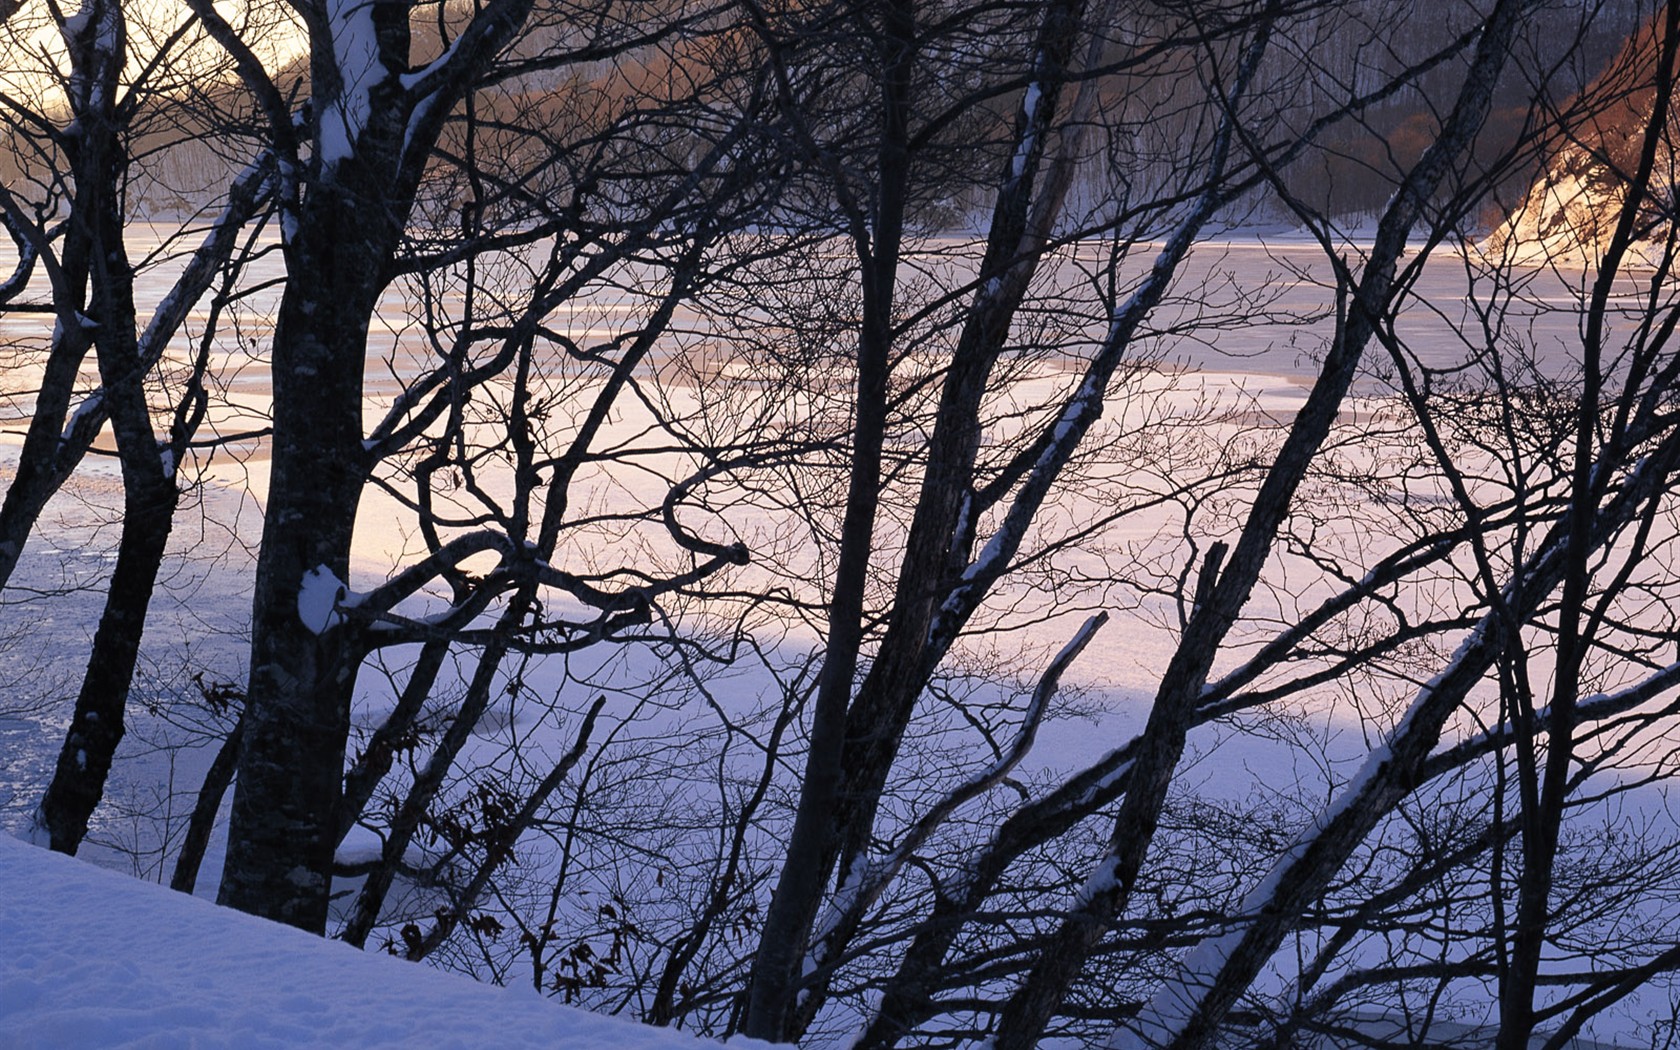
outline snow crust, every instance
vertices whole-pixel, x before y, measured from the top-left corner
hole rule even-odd
[[[320,138],[322,168],[330,167],[349,156],[371,113],[370,88],[388,74],[380,59],[372,4],[364,0],[328,0],[333,48],[342,83],[341,91],[321,119]]]
[[[1039,82],[1035,81],[1028,86],[1022,105],[1022,110],[1026,125],[1026,129],[1018,145],[1011,164],[1011,180],[1018,180],[1023,177],[1028,159],[1036,143],[1036,137],[1032,126],[1041,96],[1041,88]]]
[[[304,574],[300,584],[297,599],[298,617],[312,633],[319,635],[342,622],[343,616],[336,610],[340,604],[344,604],[349,592],[347,585],[327,566],[322,564]]]
[[[0,835],[0,996],[0,1043],[12,1050],[76,1047],[238,1047],[244,1050],[299,1047],[551,1048],[555,1050],[689,1050],[717,1043],[568,1007],[529,991],[490,986],[251,917]],[[730,1046],[744,1050],[755,1043],[734,1039]]]

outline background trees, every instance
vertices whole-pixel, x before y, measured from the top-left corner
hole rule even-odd
[[[53,317],[52,335],[43,348],[26,343],[17,356],[18,396],[31,399],[27,428],[0,514],[0,580],[9,579],[40,514],[107,428],[121,469],[123,500],[121,533],[99,623],[54,775],[34,816],[34,832],[63,852],[77,851],[124,732],[125,708],[147,614],[183,490],[194,482],[177,471],[191,450],[215,444],[199,435],[209,408],[209,359],[245,255],[240,233],[262,206],[271,173],[260,157],[235,176],[205,229],[191,228],[202,216],[185,217],[181,229],[162,228],[157,258],[131,258],[124,232],[132,218],[131,187],[147,180],[150,155],[207,136],[205,93],[193,76],[217,77],[220,66],[203,52],[191,22],[132,27],[122,5],[99,3],[69,15],[56,8],[14,7],[4,27],[20,56],[41,48],[39,63],[19,62],[5,105],[9,177],[0,202],[18,254],[7,309]],[[217,288],[198,333],[199,351],[170,361],[170,343],[183,333],[192,307]],[[137,296],[136,284],[173,269],[154,303]],[[152,107],[153,93],[177,96],[178,106]],[[44,278],[33,295],[28,282],[37,272]]]
[[[213,691],[240,708],[211,769],[175,883],[189,889],[229,776],[235,786],[219,895],[225,904],[562,996],[702,1031],[863,1045],[1048,1039],[1205,1046],[1215,1033],[1284,1044],[1294,1035],[1372,1016],[1484,1021],[1496,1000],[1507,1046],[1539,1024],[1577,1025],[1667,978],[1672,831],[1651,810],[1673,674],[1669,88],[1676,37],[1669,9],[1468,3],[1393,43],[1376,9],[1340,0],[613,5],[206,4],[156,39],[212,57],[198,95],[153,86],[116,3],[43,10],[70,43],[58,68],[67,104],[8,102],[18,175],[5,198],[18,252],[13,304],[51,305],[59,333],[33,350],[46,362],[8,500],[38,513],[109,415],[129,501],[110,593],[127,663],[96,654],[84,693],[120,707],[173,515],[175,468],[208,414],[215,351],[244,336],[255,343],[267,375],[247,686]],[[122,257],[135,159],[168,153],[131,123],[156,112],[202,144],[209,113],[229,129],[220,216],[157,316],[208,304],[187,377],[152,371],[170,340],[138,325]],[[1579,271],[1518,221],[1484,240],[1536,173],[1575,149],[1614,191],[1588,201],[1611,217]],[[262,240],[234,235],[272,213],[282,259],[271,316],[235,333],[219,323]],[[60,810],[61,784],[92,807],[99,779],[78,776],[110,706],[78,712],[43,814]],[[1213,374],[1291,340],[1301,392],[1256,389]],[[1295,783],[1197,782],[1197,755],[1296,763]],[[1032,747],[1084,702],[1098,741]],[[89,415],[70,412],[80,361],[94,353],[103,384]],[[1369,236],[1349,239],[1331,209],[1384,200]],[[1269,255],[1237,223],[1280,222],[1306,232]],[[1601,71],[1607,40],[1641,26],[1647,43]],[[1123,669],[1134,688],[1060,695]]]

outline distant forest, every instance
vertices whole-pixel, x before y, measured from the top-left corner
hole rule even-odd
[[[1297,111],[1304,121],[1330,103],[1393,81],[1395,73],[1477,27],[1464,8],[1425,1],[1360,0],[1346,5],[1335,26],[1320,18],[1294,27],[1317,37],[1283,49],[1260,75],[1274,92],[1292,96],[1276,108],[1280,118]],[[1463,52],[1366,108],[1362,121],[1338,124],[1321,134],[1322,149],[1291,169],[1291,189],[1306,206],[1338,219],[1356,221],[1381,209],[1399,179],[1434,138],[1463,71]],[[257,146],[240,134],[243,119],[254,134],[256,117],[236,83],[182,83],[198,119],[184,122],[180,98],[156,106],[160,119],[135,121],[135,162],[127,175],[131,216],[193,212],[211,205]],[[1127,165],[1156,183],[1134,187],[1139,198],[1172,181],[1176,144],[1207,116],[1195,103],[1203,90],[1178,57],[1107,79],[1101,93],[1101,122],[1110,136],[1132,136],[1120,146],[1131,155],[1155,153],[1156,165]],[[1647,19],[1636,0],[1577,0],[1540,8],[1532,18],[1557,27],[1531,35],[1537,52],[1525,58],[1531,68],[1551,70],[1544,88],[1560,107],[1597,76]],[[502,87],[507,112],[526,112],[534,101],[539,109],[574,114],[681,77],[669,54],[650,44],[644,62],[623,56],[596,64],[590,76],[577,69]],[[943,181],[930,179],[914,216],[924,230],[972,230],[985,219],[991,187],[971,162],[977,121],[992,121],[984,133],[1004,151],[1020,92],[999,95],[981,114],[968,114]],[[1513,80],[1499,84],[1483,141],[1491,154],[1530,118],[1531,87]],[[1086,221],[1111,207],[1111,173],[1088,165],[1072,189],[1072,211]],[[1535,174],[1531,157],[1500,174],[1500,189],[1481,220],[1489,227],[1518,201]],[[1285,211],[1258,193],[1228,209],[1232,222],[1274,223],[1288,219]],[[301,55],[274,76],[276,84],[299,100],[308,96],[308,57]],[[416,55],[436,52],[437,25],[417,12],[412,30]],[[0,150],[0,176],[15,180],[22,149]],[[1310,53],[1321,64],[1310,78],[1299,76],[1296,52]],[[550,45],[549,31],[522,44],[533,52]],[[1578,9],[1595,9],[1582,35]],[[1123,28],[1147,37],[1147,24]],[[1140,7],[1124,12],[1137,21]]]
[[[1319,137],[1322,148],[1289,169],[1290,191],[1314,211],[1353,222],[1380,211],[1399,179],[1433,140],[1462,75],[1464,53],[1369,106],[1361,122],[1338,124]],[[1331,102],[1370,90],[1479,25],[1460,7],[1445,8],[1428,0],[1360,0],[1347,6],[1342,33],[1313,24],[1310,51],[1321,64],[1312,80],[1301,78],[1293,60],[1276,60],[1261,75],[1272,79],[1272,90],[1294,95],[1277,112],[1302,114],[1302,122]],[[244,94],[229,84],[192,84],[193,105],[215,137],[181,123],[181,109],[171,101],[165,124],[151,128],[139,120],[135,130],[143,139],[128,179],[132,216],[187,212],[212,205],[232,174],[244,166],[255,147],[238,136]],[[1135,186],[1139,198],[1173,179],[1174,144],[1207,116],[1195,103],[1204,87],[1165,62],[1125,76],[1106,77],[1100,105],[1109,134],[1133,134],[1127,150],[1155,150],[1159,165],[1145,169],[1156,185]],[[1558,30],[1531,35],[1538,50],[1526,60],[1553,73],[1547,90],[1560,106],[1599,75],[1648,17],[1636,0],[1582,0],[1541,8],[1533,18]],[[600,97],[620,97],[678,73],[662,50],[650,48],[644,66],[624,57],[597,65],[594,76],[533,77],[507,100],[507,110],[524,111],[532,101],[553,110],[598,107]],[[927,193],[915,211],[920,226],[934,230],[970,230],[983,221],[992,186],[964,175],[974,167],[954,157],[942,193]],[[1502,157],[1530,118],[1531,86],[1508,80],[1499,85],[1477,153]],[[1110,172],[1087,167],[1072,191],[1075,212],[1093,218],[1113,206]],[[1531,154],[1505,172],[1482,220],[1489,227],[1513,207],[1534,177]],[[1288,218],[1263,192],[1229,209],[1232,222],[1276,223]],[[992,102],[990,137],[1003,151],[1021,92],[1010,92]],[[300,99],[307,96],[307,59],[302,54],[275,79]],[[430,54],[436,28],[418,16],[413,32],[417,54]],[[1574,7],[1596,9],[1583,36]],[[0,151],[0,165],[14,166],[18,150]]]

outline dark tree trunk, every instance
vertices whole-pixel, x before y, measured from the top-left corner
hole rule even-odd
[[[965,320],[945,379],[929,445],[927,465],[899,570],[890,619],[880,648],[848,714],[835,848],[839,869],[845,870],[871,847],[879,801],[919,697],[949,645],[950,632],[934,638],[932,629],[941,603],[966,567],[974,541],[974,523],[985,508],[975,505],[975,466],[982,437],[981,408],[988,385],[1073,176],[1075,148],[1058,158],[1040,187],[1035,180],[1042,149],[1056,124],[1060,91],[1075,50],[1086,6],[1083,0],[1060,0],[1047,6],[1039,31],[1034,77],[1042,99],[1019,122],[1018,139],[1040,144],[1019,168],[1004,173],[977,280],[984,289]]]
[[[272,345],[273,457],[253,602],[251,666],[220,903],[324,934],[333,854],[339,835],[349,701],[363,651],[334,613],[321,608],[307,623],[298,600],[305,583],[331,591],[346,578],[356,510],[372,457],[362,440],[363,384],[368,329],[415,199],[424,164],[449,112],[524,24],[531,0],[487,0],[463,28],[448,51],[404,84],[410,65],[408,5],[369,4],[372,49],[343,51],[320,7],[311,26],[313,150],[303,187],[281,186],[288,277]],[[267,76],[242,58],[244,79],[264,109],[285,170],[303,170],[288,103]],[[208,2],[191,3],[210,34],[246,59],[250,51]]]
[[[893,303],[906,204],[911,77],[915,59],[915,8],[909,0],[883,4],[880,175],[872,217],[852,216],[853,230],[862,269],[862,321],[859,335],[853,442],[839,557],[828,609],[828,636],[813,714],[810,743],[798,806],[781,873],[766,914],[750,976],[743,1034],[777,1042],[796,1035],[795,996],[836,840],[846,718],[863,640],[864,598],[873,546],[886,420]]]
[[[328,186],[313,191],[302,227],[287,256],[291,276],[281,307],[273,354],[274,445],[267,506],[253,598],[251,666],[228,853],[219,894],[220,903],[323,934],[349,721],[349,702],[356,664],[346,629],[329,613],[304,623],[298,601],[306,580],[329,591],[347,578],[351,535],[364,477],[361,423],[365,336],[386,258],[385,242],[351,197]]]
[[[171,529],[177,494],[172,481],[131,492],[125,503],[123,527],[116,565],[72,718],[52,778],[40,804],[36,823],[46,832],[52,850],[76,854],[102,793],[118,746],[125,732],[125,710],[152,593]]]
[[[56,270],[49,269],[57,321],[16,470],[0,510],[0,588],[10,579],[29,535],[47,501],[68,476],[80,457],[76,444],[62,439],[79,372],[93,345],[92,326],[81,322],[96,254],[100,212],[113,206],[120,152],[113,105],[120,58],[98,39],[97,29],[108,13],[95,9],[79,31],[67,37],[67,53],[74,74],[68,99],[80,133],[61,139],[74,178],[75,194],[69,205],[74,221],[64,223]],[[103,416],[75,422],[92,424],[96,433]],[[36,244],[43,257],[49,257],[50,244]]]
[[[125,710],[153,589],[171,531],[178,494],[172,467],[166,467],[151,423],[144,384],[147,368],[138,343],[132,269],[123,244],[124,226],[118,191],[125,159],[118,140],[114,80],[109,80],[104,91],[89,94],[104,101],[79,112],[84,131],[73,164],[81,194],[76,203],[76,223],[88,238],[91,299],[88,311],[103,391],[100,407],[110,418],[122,467],[125,507],[117,560],[72,721],[36,819],[54,850],[74,854],[85,835],[124,732]],[[114,11],[93,16],[100,31],[78,62],[86,68],[107,64],[110,79],[123,52],[121,14]],[[55,470],[38,473],[39,489],[54,483]],[[66,472],[78,454],[67,464],[54,465]]]
[[[199,792],[177,859],[170,888],[189,894],[195,892],[198,875],[222,801],[233,777],[243,725],[242,717],[220,746]]]
[[[1680,8],[1669,4],[1660,23],[1661,45],[1654,77],[1655,97],[1645,126],[1637,169],[1631,173],[1615,231],[1599,264],[1583,332],[1583,391],[1575,425],[1568,559],[1558,611],[1558,639],[1554,690],[1548,710],[1550,727],[1542,770],[1535,769],[1532,750],[1523,756],[1525,811],[1522,822],[1522,871],[1518,882],[1517,911],[1509,968],[1502,981],[1499,1050],[1521,1050],[1530,1044],[1535,1021],[1534,999],[1551,917],[1554,871],[1576,749],[1574,720],[1579,701],[1583,667],[1601,611],[1589,614],[1590,529],[1603,497],[1607,472],[1597,472],[1604,453],[1598,437],[1603,411],[1601,399],[1606,378],[1605,332],[1612,290],[1622,275],[1621,265],[1634,240],[1638,214],[1651,198],[1659,152],[1668,133],[1680,35]],[[1519,708],[1516,719],[1527,726],[1524,743],[1533,747],[1536,714],[1531,702]]]
[[[47,502],[69,476],[87,445],[80,441],[61,441],[78,372],[92,344],[82,325],[60,326],[55,332],[33,414],[19,454],[16,470],[0,507],[0,588],[9,581],[32,531]],[[80,263],[67,243],[64,262],[67,275],[79,267],[85,275],[85,263]]]

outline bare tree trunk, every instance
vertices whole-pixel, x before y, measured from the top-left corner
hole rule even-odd
[[[1516,918],[1508,968],[1500,987],[1501,1020],[1499,1050],[1527,1050],[1533,1033],[1535,992],[1550,919],[1553,875],[1575,749],[1575,719],[1586,652],[1602,614],[1588,610],[1591,546],[1588,539],[1609,479],[1597,470],[1603,450],[1599,444],[1600,402],[1607,376],[1604,341],[1610,299],[1625,256],[1632,245],[1637,217],[1651,199],[1654,168],[1668,137],[1680,34],[1680,6],[1668,4],[1662,17],[1655,97],[1645,125],[1637,169],[1631,174],[1616,226],[1594,281],[1583,334],[1584,387],[1576,417],[1568,526],[1569,548],[1560,603],[1554,692],[1548,710],[1549,728],[1543,773],[1534,769],[1532,759],[1523,765],[1526,804],[1521,822],[1523,863],[1518,885]],[[1533,744],[1536,712],[1530,702],[1519,709],[1514,720],[1529,728],[1527,743]]]
[[[781,872],[767,912],[752,965],[742,1032],[750,1037],[779,1042],[793,1034],[795,995],[828,872],[844,770],[842,763],[847,714],[864,634],[864,600],[878,507],[893,322],[892,313],[908,186],[908,142],[916,32],[914,0],[894,0],[882,5],[880,97],[882,133],[878,154],[880,170],[873,215],[852,214],[852,234],[862,267],[862,321],[859,336],[853,438],[840,552],[828,606],[828,635],[813,713],[808,754],[798,805]]]
[[[223,798],[232,781],[243,725],[242,717],[235,725],[218,749],[198,794],[176,862],[171,881],[171,889],[190,894],[195,891],[197,879]]]
[[[122,468],[126,504],[117,561],[70,727],[36,817],[54,850],[74,854],[83,839],[124,732],[125,709],[154,585],[171,530],[177,495],[172,466],[165,466],[151,423],[143,384],[148,367],[137,338],[132,269],[123,244],[123,220],[117,189],[126,163],[119,138],[115,73],[124,56],[125,27],[120,7],[95,8],[75,43],[76,64],[89,79],[103,77],[100,89],[90,90],[78,116],[81,126],[78,148],[72,151],[78,191],[73,222],[89,240],[91,300],[88,312],[103,386],[102,410],[111,417]],[[19,514],[13,522],[27,528],[26,515]],[[36,476],[50,482],[53,471]]]
[[[338,839],[350,696],[363,651],[334,607],[345,582],[357,507],[373,457],[361,433],[367,333],[429,157],[447,117],[486,66],[523,27],[533,0],[490,0],[478,8],[444,53],[420,69],[410,68],[409,11],[401,4],[362,5],[340,0],[306,4],[313,97],[307,162],[287,100],[237,31],[205,0],[189,0],[206,31],[234,57],[275,142],[288,279],[279,310],[272,351],[273,449],[270,482],[253,596],[252,647],[244,729],[219,902],[318,933],[325,931],[333,855]],[[364,46],[344,46],[348,35]]]
[[[47,270],[57,319],[42,379],[16,471],[0,509],[0,587],[7,583],[44,505],[72,471],[86,445],[67,439],[96,435],[104,417],[71,419],[71,433],[64,431],[78,372],[93,344],[94,319],[85,316],[89,282],[97,265],[98,233],[104,211],[118,207],[114,199],[123,162],[116,111],[118,76],[125,58],[122,10],[117,0],[92,0],[84,5],[78,30],[65,36],[71,73],[66,82],[65,100],[75,119],[77,134],[61,136],[59,143],[71,168],[74,190],[56,266],[44,229],[31,227],[8,191],[4,191],[13,237],[28,237]]]
[[[219,895],[220,903],[320,933],[325,931],[332,859],[336,844],[350,696],[357,665],[347,629],[330,610],[305,623],[306,586],[330,598],[348,576],[349,547],[365,469],[361,449],[362,388],[367,325],[392,240],[390,216],[369,215],[351,193],[329,185],[313,190],[299,232],[287,255],[291,278],[282,302],[273,353],[274,446],[267,506],[253,599],[251,664],[238,776],[230,820],[230,842]]]
[[[52,849],[74,855],[86,833],[91,815],[103,796],[104,786],[125,729],[125,711],[154,585],[171,530],[177,491],[171,479],[132,490],[125,502],[122,532],[115,566],[87,668],[53,776],[39,806],[37,824],[47,835]]]
[[[357,155],[343,158],[309,191],[286,247],[288,282],[280,305],[272,354],[274,432],[270,481],[253,596],[251,664],[227,853],[218,899],[221,903],[319,933],[325,930],[333,853],[336,849],[350,698],[361,652],[335,606],[346,585],[352,532],[370,458],[361,441],[366,335],[409,204],[392,185],[399,169],[401,130],[387,120],[363,130]]]
[[[1046,6],[1032,71],[1031,108],[1018,117],[1017,149],[1026,153],[1004,172],[977,280],[981,287],[952,353],[929,443],[928,460],[900,567],[888,626],[879,651],[848,712],[837,840],[828,868],[845,870],[870,848],[880,798],[915,705],[951,638],[931,632],[940,605],[966,566],[974,542],[973,525],[983,511],[974,492],[975,463],[982,437],[981,406],[993,369],[1008,340],[1015,314],[1025,296],[1077,166],[1077,134],[1069,136],[1042,187],[1035,178],[1060,116],[1058,102],[1081,31],[1085,7],[1083,0],[1063,0]],[[1097,81],[1087,80],[1077,111],[1094,101]]]
[[[424,645],[409,678],[391,712],[374,733],[365,750],[346,772],[338,820],[338,837],[341,842],[362,814],[378,785],[389,771],[399,749],[412,732],[451,648],[446,640],[433,640]]]
[[[9,580],[46,503],[70,475],[93,438],[104,417],[75,416],[70,436],[63,433],[78,371],[92,344],[86,329],[80,325],[60,322],[55,331],[35,409],[18,456],[18,464],[0,509],[0,587]],[[64,269],[67,276],[79,272],[85,275],[85,254],[68,242],[64,251]]]
[[[996,1042],[999,1050],[1023,1050],[1035,1045],[1113,918],[1125,908],[1152,841],[1187,735],[1196,697],[1225,638],[1252,592],[1292,501],[1351,384],[1358,361],[1382,319],[1398,263],[1410,231],[1459,156],[1469,148],[1481,126],[1527,0],[1507,0],[1491,15],[1460,95],[1439,136],[1406,179],[1382,218],[1369,262],[1320,375],[1260,488],[1228,565],[1207,566],[1208,597],[1194,612],[1163,678],[1130,771],[1130,781],[1108,841],[1108,849],[1074,907],[1038,953],[1031,971],[1002,1011]],[[1266,43],[1267,28],[1262,28],[1253,46],[1248,72],[1239,76],[1233,106]],[[1184,1044],[1196,1047],[1205,1034]],[[1221,1014],[1211,1013],[1215,1027]]]
[[[528,584],[500,615],[491,643],[480,653],[471,683],[446,733],[411,786],[385,835],[380,862],[368,875],[346,919],[340,938],[357,947],[363,947],[379,916],[385,900],[411,843],[429,814],[431,807],[458,755],[493,699],[495,677],[508,650],[507,640],[525,621],[533,604],[535,587]]]
[[[784,892],[805,894],[803,938],[808,938],[822,890],[838,866],[843,871],[859,861],[870,844],[879,796],[918,696],[949,638],[934,646],[930,631],[940,599],[966,563],[978,514],[971,483],[981,436],[978,411],[986,386],[1076,168],[1077,134],[1069,136],[1047,188],[1035,196],[1035,177],[1055,127],[1058,98],[1079,33],[1084,2],[1070,0],[1048,6],[1040,27],[1026,110],[1019,116],[1017,152],[1003,178],[977,281],[983,289],[963,328],[944,382],[925,472],[882,645],[853,698],[850,674],[829,677],[825,667],[823,688],[845,689],[845,724],[835,789],[820,784],[813,806],[829,826],[820,843],[802,841],[802,852],[818,851],[808,876]],[[786,1039],[800,1034],[825,999],[820,988],[808,990],[781,1030]],[[858,420],[874,426],[873,408],[860,358]],[[868,476],[860,476],[856,459],[850,482],[878,487],[879,456]],[[826,658],[830,662],[850,647],[831,636]],[[838,946],[851,937],[850,928],[837,928],[828,933]],[[787,931],[779,924],[763,940],[785,943]],[[892,130],[894,99],[886,94],[888,135]],[[913,14],[905,13],[905,31],[914,35]],[[895,192],[889,180],[882,179],[881,194]],[[808,778],[800,800],[812,794]],[[1094,97],[1094,84],[1082,96]],[[884,176],[895,169],[883,163]]]
[[[62,84],[73,121],[60,131],[38,114],[9,126],[44,151],[56,146],[67,161],[66,215],[54,235],[46,227],[53,210],[38,201],[36,222],[27,221],[10,190],[0,189],[6,225],[21,251],[47,271],[58,322],[47,352],[41,388],[15,473],[0,511],[0,588],[6,583],[41,512],[110,422],[122,468],[124,508],[117,558],[70,725],[35,818],[36,830],[54,849],[74,854],[86,832],[124,732],[125,710],[152,595],[180,499],[174,465],[203,415],[203,357],[190,376],[168,441],[159,443],[152,423],[146,382],[171,340],[235,250],[237,234],[265,198],[272,173],[264,158],[249,166],[229,186],[226,206],[141,332],[134,291],[136,274],[124,244],[129,138],[136,133],[136,98],[152,88],[145,82],[123,84],[119,74],[131,60],[122,0],[87,0],[76,15],[61,20],[70,69]],[[69,414],[78,374],[90,349],[95,351],[101,385]],[[181,32],[161,43],[153,60],[160,63],[185,37]]]

